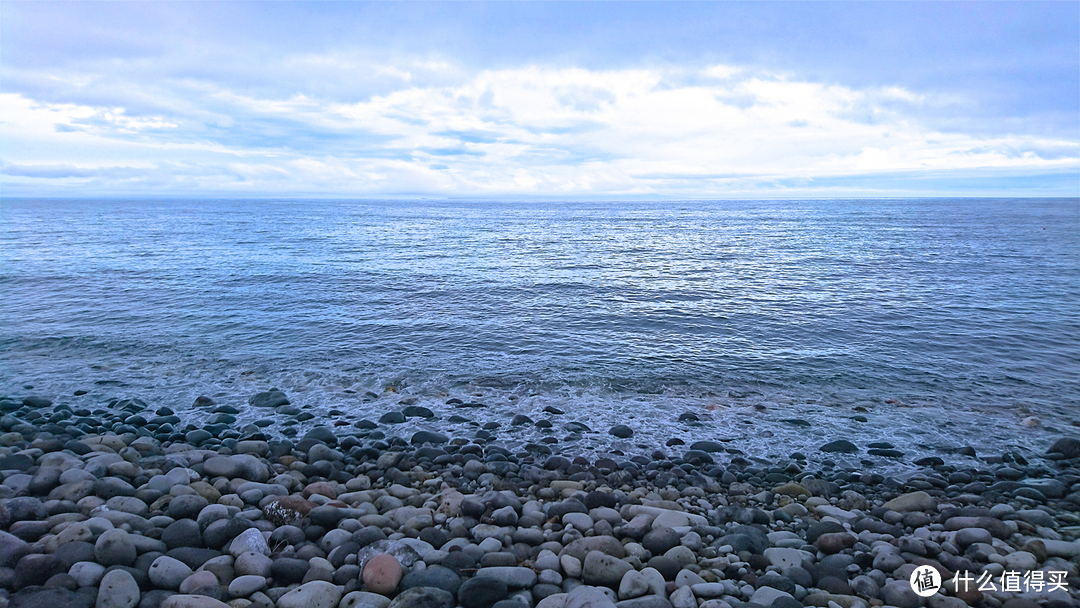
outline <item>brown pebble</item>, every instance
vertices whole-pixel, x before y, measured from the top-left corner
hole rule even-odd
[[[402,567],[396,558],[388,554],[379,554],[369,559],[363,567],[361,578],[368,591],[382,595],[389,596],[397,587],[403,576]]]
[[[337,492],[335,487],[325,482],[314,482],[306,486],[303,491],[303,498],[309,498],[314,494],[325,496],[333,500],[337,498]]]

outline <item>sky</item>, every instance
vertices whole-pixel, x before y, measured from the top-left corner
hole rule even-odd
[[[444,2],[113,2],[34,2],[0,1],[0,197],[376,197],[753,198],[945,196],[1080,196],[1080,2]]]

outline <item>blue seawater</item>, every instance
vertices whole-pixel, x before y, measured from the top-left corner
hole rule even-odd
[[[499,440],[515,446],[545,436],[539,427],[505,425],[516,412],[552,420],[557,449],[646,453],[671,438],[728,440],[727,445],[759,457],[808,452],[834,438],[890,442],[912,458],[968,444],[986,453],[1045,449],[1052,437],[1077,434],[1080,417],[1080,205],[1077,199],[937,199],[642,202],[628,201],[6,200],[0,206],[0,396],[42,395],[72,405],[102,406],[114,397],[139,397],[154,407],[169,406],[197,422],[208,414],[191,406],[199,394],[242,409],[240,424],[267,416],[246,406],[249,395],[274,385],[317,416],[310,424],[376,418],[410,395],[444,420],[415,420],[387,434],[430,428],[469,438],[476,427],[445,422],[453,414],[502,423]],[[595,430],[576,440],[560,426],[573,419]],[[631,440],[617,440],[605,431],[618,422],[635,429]],[[453,397],[487,407],[461,410],[445,403]],[[685,411],[701,418],[696,425],[676,420]],[[548,405],[567,411],[560,417],[543,413]]]

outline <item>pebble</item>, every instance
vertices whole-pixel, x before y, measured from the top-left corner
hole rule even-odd
[[[150,581],[157,587],[162,589],[177,590],[185,579],[192,574],[192,569],[179,560],[164,555],[155,559],[148,570],[148,576]]]
[[[334,584],[324,581],[313,581],[304,584],[290,591],[279,598],[276,603],[276,608],[335,608],[342,597],[342,591]]]
[[[106,572],[101,580],[97,597],[96,608],[133,608],[139,603],[140,595],[139,585],[128,571],[117,569]]]
[[[624,575],[634,567],[622,560],[597,551],[592,551],[587,554],[582,566],[582,580],[589,585],[597,585],[617,589]]]
[[[401,564],[394,556],[384,553],[373,557],[364,564],[361,578],[367,589],[371,592],[387,596],[391,595],[403,578],[403,572]]]
[[[0,489],[0,602],[50,602],[45,608],[102,604],[280,608],[416,607],[565,608],[569,605],[629,608],[735,608],[745,602],[778,608],[812,605],[960,608],[952,595],[913,601],[907,579],[918,564],[985,572],[1065,569],[1074,582],[1080,553],[1079,465],[1060,452],[1009,456],[974,467],[923,458],[911,477],[887,478],[843,461],[847,443],[835,442],[831,466],[802,455],[770,463],[729,451],[735,445],[704,441],[672,454],[567,456],[557,441],[504,449],[494,438],[510,421],[480,421],[463,441],[454,426],[396,437],[379,424],[349,425],[341,436],[322,426],[284,441],[273,433],[275,421],[232,429],[239,412],[221,410],[205,430],[186,426],[181,416],[161,413],[173,430],[52,441],[15,417],[27,415],[16,400],[0,421],[0,461],[6,467]],[[962,598],[994,608],[1025,608],[1021,601],[1051,602],[1051,596],[962,594]],[[591,431],[553,417],[534,428],[577,432],[579,441]],[[103,405],[102,425],[116,428],[140,409],[115,418]],[[279,403],[280,416],[312,417],[307,409]],[[146,425],[153,413],[144,411],[132,428],[160,428]],[[408,410],[429,425],[437,413]],[[893,450],[883,443],[867,445],[870,450]],[[1076,600],[1072,589],[1056,599]]]

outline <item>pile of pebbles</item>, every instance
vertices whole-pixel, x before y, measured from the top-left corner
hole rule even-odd
[[[1037,459],[1006,454],[959,467],[928,457],[903,481],[826,461],[810,464],[801,453],[768,465],[741,458],[719,463],[720,444],[700,442],[678,452],[594,459],[558,454],[542,443],[511,451],[480,431],[468,438],[421,430],[408,438],[388,437],[375,427],[313,428],[301,436],[268,438],[257,426],[234,429],[225,418],[197,429],[166,408],[153,411],[139,400],[117,401],[98,411],[76,410],[39,397],[0,400],[0,607],[193,608],[659,608],[818,607],[1049,608],[1080,605],[1080,440],[1062,437]],[[928,599],[916,594],[908,580],[919,566],[931,566],[945,583]],[[988,580],[994,589],[958,588],[953,579],[957,572]],[[1023,574],[1019,588],[1003,588],[1003,575]],[[196,407],[214,405],[201,397]]]

